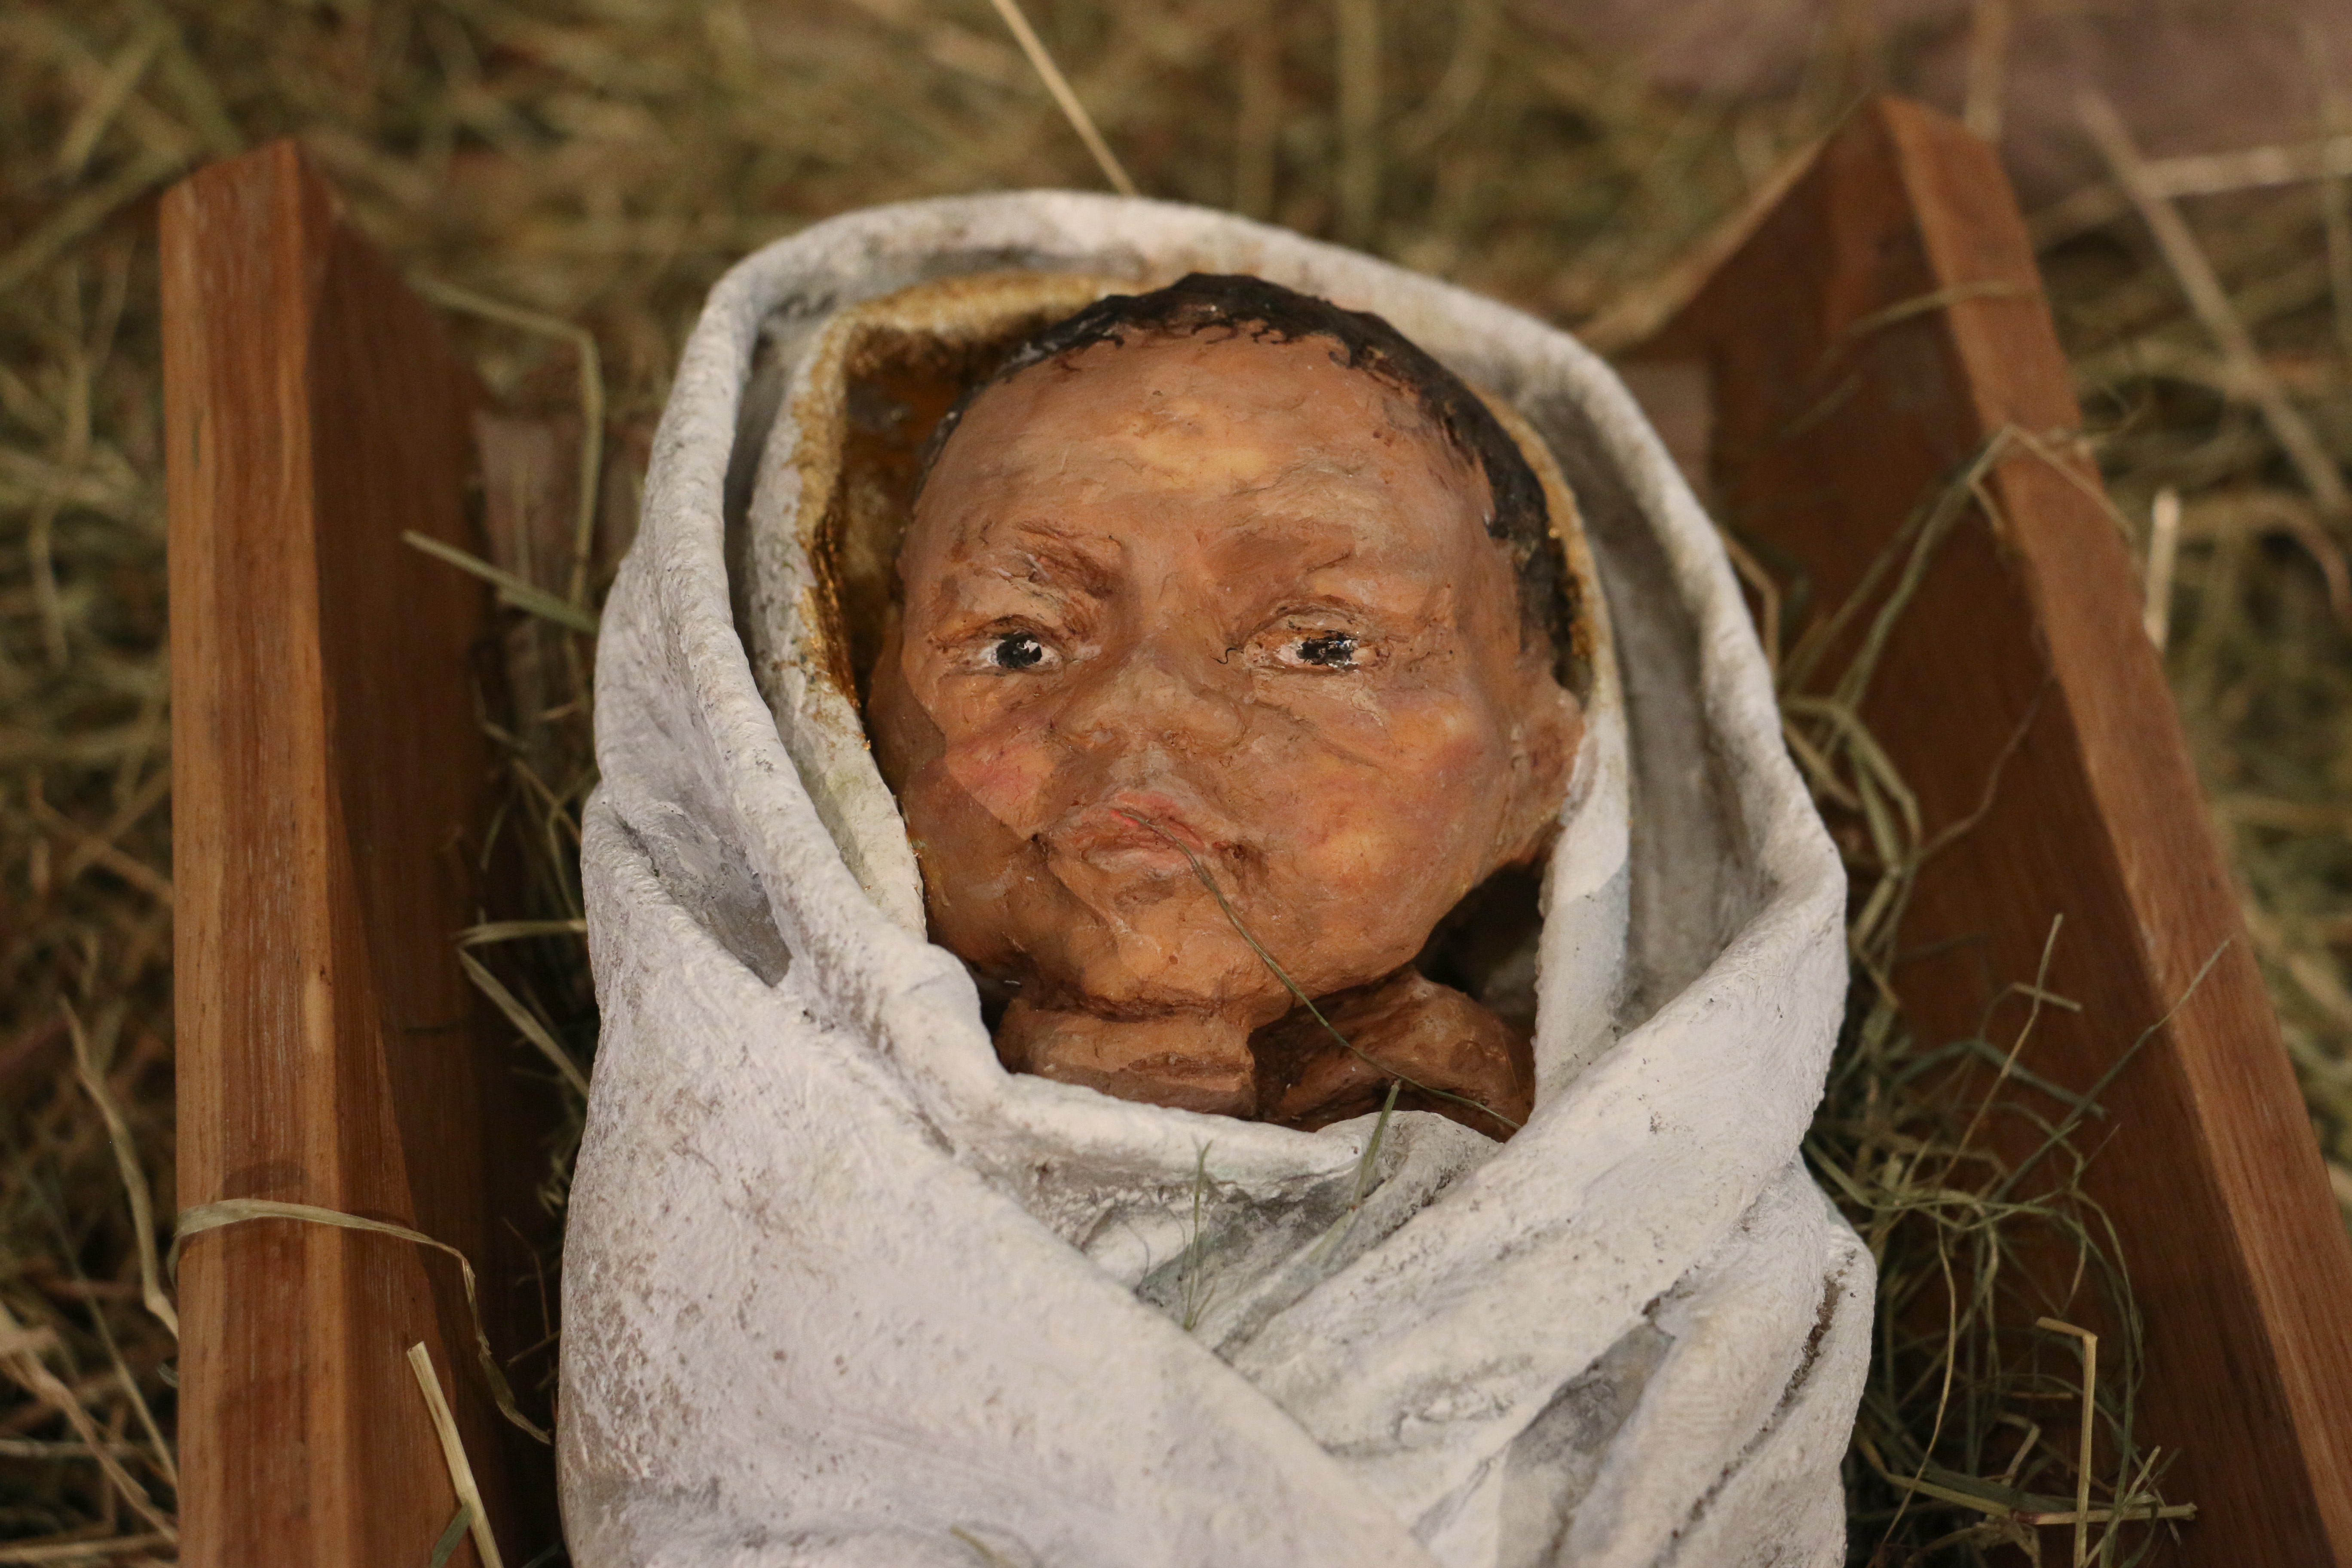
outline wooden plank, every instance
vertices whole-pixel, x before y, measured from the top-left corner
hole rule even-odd
[[[1736,530],[1801,563],[1817,606],[1840,603],[1911,510],[1997,431],[2012,426],[2041,447],[2003,461],[1989,484],[1999,519],[1958,531],[1898,623],[1864,714],[1918,795],[1931,830],[1975,811],[2001,754],[2016,742],[1982,824],[1923,873],[1905,935],[1921,954],[1895,977],[1916,1022],[1941,1038],[1975,1033],[1996,981],[2031,980],[2054,914],[2065,916],[2049,984],[2084,1010],[2042,1016],[2030,1065],[2074,1090],[2087,1089],[2144,1029],[2154,1034],[2104,1098],[2112,1113],[2086,1187],[2114,1217],[2147,1325],[2142,1438],[2178,1457],[2164,1487],[2201,1510],[2177,1560],[2196,1564],[2352,1565],[2352,1257],[2215,843],[2158,659],[2141,628],[2137,576],[2076,438],[2081,418],[2014,201],[1991,151],[1953,121],[1915,104],[1885,100],[1862,110],[1694,302],[1641,354],[1705,366],[1714,403],[1713,477],[1722,512]]]
[[[486,773],[467,666],[487,610],[476,584],[401,542],[410,528],[467,546],[467,419],[478,395],[427,311],[336,217],[331,195],[288,142],[202,171],[169,194],[162,213],[172,614],[179,1189],[186,1205],[251,1196],[320,1205],[413,1226],[466,1250],[493,1289],[530,1267],[494,1219],[505,1196],[528,1186],[529,1137],[493,1145],[511,1064],[457,965],[450,937],[476,916]],[[405,1350],[422,1340],[455,1395],[462,1435],[509,1552],[552,1535],[540,1485],[518,1484],[509,1429],[486,1401],[455,1265],[397,1239],[271,1219],[196,1236],[180,1263],[184,1562],[192,1564],[422,1564],[457,1505]],[[538,1332],[494,1320],[493,1340],[511,1349]]]

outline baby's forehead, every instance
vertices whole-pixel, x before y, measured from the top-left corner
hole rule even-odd
[[[1255,557],[1265,570],[1286,570],[1292,559],[1382,561],[1433,571],[1473,537],[1486,544],[1490,497],[1484,471],[1391,379],[1344,363],[1344,348],[1332,338],[1259,335],[1219,328],[1102,342],[1023,368],[971,402],[925,483],[901,550],[900,571],[1014,570],[1041,535],[1095,539],[1114,556],[1155,557],[1172,546],[1212,571],[1242,570]]]
[[[940,457],[950,483],[1016,477],[1040,464],[1064,472],[1089,443],[1106,444],[1113,459],[1198,470],[1201,478],[1255,463],[1269,476],[1418,459],[1448,481],[1484,491],[1484,471],[1411,390],[1372,366],[1349,363],[1343,344],[1320,335],[1286,336],[1222,325],[1196,331],[1156,331],[1101,341],[1024,366],[974,395]]]

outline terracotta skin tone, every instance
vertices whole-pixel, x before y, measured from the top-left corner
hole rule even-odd
[[[1374,1063],[1502,1113],[1507,1122],[1439,1098],[1407,1096],[1499,1136],[1527,1115],[1532,1079],[1526,1043],[1472,1002],[1407,968],[1437,921],[1491,871],[1541,852],[1559,807],[1582,721],[1540,632],[1524,639],[1509,554],[1486,533],[1486,481],[1395,386],[1338,361],[1330,340],[1272,341],[1222,328],[1097,344],[1024,371],[973,400],[923,489],[899,560],[906,613],[875,674],[870,707],[877,753],[917,841],[934,940],[1017,989],[996,1037],[1006,1066],[1154,1103],[1313,1126],[1377,1108],[1390,1079],[1311,1023],[1201,879],[1195,858],[1252,934]]]

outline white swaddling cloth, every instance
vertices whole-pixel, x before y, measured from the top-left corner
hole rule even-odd
[[[589,808],[583,865],[604,1030],[567,1229],[559,1450],[569,1546],[581,1568],[1013,1563],[1036,1568],[1832,1564],[1843,1558],[1838,1473],[1868,1352],[1870,1259],[1801,1167],[1797,1147],[1818,1099],[1845,990],[1843,871],[1781,745],[1769,676],[1712,528],[1615,377],[1572,340],[1507,308],[1363,257],[1212,212],[1055,192],[946,200],[852,213],[758,253],[720,281],[688,348],[656,440],[639,537],[606,606],[596,680],[601,789]],[[839,681],[825,678],[827,593],[810,563],[810,456],[846,311],[926,280],[1014,270],[1152,286],[1187,271],[1248,272],[1379,315],[1517,414],[1573,489],[1585,537],[1566,539],[1600,637],[1574,785],[1545,881],[1534,1115],[1506,1146],[1431,1114],[1399,1114],[1366,1163],[1372,1117],[1311,1133],[1127,1102],[1000,1068],[963,965],[924,940],[913,855]]]

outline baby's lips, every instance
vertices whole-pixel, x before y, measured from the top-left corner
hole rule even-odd
[[[1087,859],[1108,854],[1138,854],[1176,859],[1209,855],[1223,836],[1205,831],[1172,798],[1156,792],[1123,791],[1108,800],[1080,809],[1054,837],[1061,848]]]

